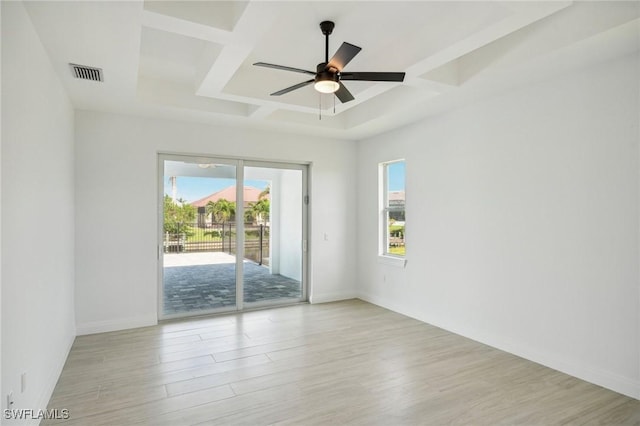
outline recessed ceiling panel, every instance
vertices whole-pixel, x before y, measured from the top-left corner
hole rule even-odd
[[[155,29],[143,27],[141,37],[139,75],[147,76],[178,83],[186,83],[194,85],[198,69],[203,60],[203,55],[214,55],[220,51],[221,46],[206,41]]]
[[[144,9],[153,12],[220,29],[231,31],[242,14],[248,2],[244,1],[191,1],[187,0],[179,1],[144,1]]]

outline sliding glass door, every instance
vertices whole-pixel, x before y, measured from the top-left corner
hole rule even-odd
[[[161,319],[292,303],[306,300],[306,235],[307,231],[306,180],[307,166],[299,164],[270,163],[221,158],[163,155],[159,157],[161,181],[159,221],[159,260],[160,282],[159,315]]]
[[[248,307],[278,302],[283,303],[304,299],[303,289],[304,247],[305,224],[303,219],[305,215],[303,169],[297,167],[293,168],[252,166],[247,165],[244,169],[245,211],[245,230],[243,276],[243,303]]]

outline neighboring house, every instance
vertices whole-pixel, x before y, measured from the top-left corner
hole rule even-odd
[[[207,223],[206,205],[210,202],[216,202],[222,199],[235,203],[237,191],[235,184],[191,203],[191,205],[197,208],[198,212],[198,225],[201,226]],[[251,203],[257,202],[260,198],[260,194],[262,194],[262,190],[254,187],[246,186],[245,185],[243,193],[243,204],[245,208],[249,207]],[[267,194],[263,196],[269,200],[270,196],[271,195]],[[234,221],[236,217],[233,217],[229,220]]]
[[[405,203],[405,191],[390,191],[388,194],[390,207],[391,206],[398,207],[404,207]]]
[[[405,216],[404,212],[405,204],[405,191],[390,191],[388,194],[389,203],[389,207],[400,208],[404,210],[401,212],[391,212],[390,217],[396,221],[403,222],[405,221]]]

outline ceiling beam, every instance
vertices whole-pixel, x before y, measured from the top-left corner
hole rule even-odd
[[[255,45],[272,26],[279,14],[279,7],[274,7],[273,3],[267,2],[252,2],[247,5],[235,26],[231,37],[226,43],[214,63],[198,85],[197,95],[210,97],[218,95],[224,88],[254,49]]]

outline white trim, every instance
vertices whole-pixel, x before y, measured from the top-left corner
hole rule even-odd
[[[404,163],[406,168],[406,159],[397,159],[378,163],[378,209],[379,213],[378,234],[378,250],[379,256],[386,257],[394,257],[389,255],[389,232],[388,225],[390,212],[405,211],[406,216],[406,206],[402,209],[396,208],[390,206],[388,197],[389,193],[389,174],[388,170],[390,165],[397,163]],[[404,179],[406,187],[406,170]],[[406,200],[406,192],[405,197]]]
[[[386,163],[379,163],[378,166],[378,229],[378,253],[381,255],[386,252],[387,238],[387,232],[385,229],[385,221],[387,221],[385,207],[386,209],[386,200],[387,196],[385,195],[386,177]]]
[[[301,168],[302,176],[302,230],[302,236],[306,249],[302,253],[302,273],[301,277],[302,281],[302,298],[305,302],[309,300],[310,277],[310,264],[309,260],[311,256],[311,243],[310,222],[310,216],[309,214],[311,201],[310,192],[309,178],[308,176],[310,165],[307,165]]]
[[[129,329],[150,326],[158,325],[158,320],[154,312],[154,315],[147,315],[122,319],[89,322],[82,324],[78,324],[76,328],[78,336],[83,335],[99,333]]]
[[[157,317],[160,319],[164,317],[163,310],[164,288],[163,284],[164,272],[164,229],[163,225],[164,219],[164,163],[170,158],[167,154],[158,153],[157,160],[157,182],[158,186],[157,193],[158,197],[157,200],[156,213],[157,245],[156,249],[157,255],[157,299],[156,303],[157,309]]]
[[[235,255],[236,259],[236,280],[235,284],[236,292],[236,311],[243,311],[244,307],[244,246],[245,242],[244,227],[244,189],[245,185],[244,174],[245,164],[244,160],[237,160],[236,171],[236,210],[235,215],[236,235],[235,239],[236,249]]]

